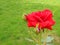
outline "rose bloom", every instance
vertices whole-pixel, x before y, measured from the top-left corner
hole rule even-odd
[[[48,30],[52,30],[52,26],[56,23],[55,22],[53,19],[53,14],[52,13],[49,9],[45,9],[45,10],[33,12],[29,14],[25,15],[25,18],[27,22],[28,27],[36,27],[36,24],[39,23],[38,28],[44,29],[45,28],[50,29]]]

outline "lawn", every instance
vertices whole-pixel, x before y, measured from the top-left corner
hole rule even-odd
[[[22,19],[22,15],[25,14],[33,12],[31,11],[36,11],[45,9],[46,8],[51,9],[54,15],[54,18],[56,22],[55,26],[53,27],[53,31],[56,31],[56,34],[60,36],[60,5],[57,4],[60,4],[60,3],[58,0],[56,4],[52,2],[52,3],[56,5],[50,5],[50,1],[49,4],[42,3],[44,4],[40,3],[34,3],[30,1],[29,3],[29,1],[24,3],[23,2],[25,1],[17,0],[0,0],[0,45],[35,45],[35,43],[27,41],[26,39],[25,41],[25,38],[30,37],[28,33],[27,34],[27,30],[29,30],[27,26],[25,21]],[[36,1],[35,0],[35,2],[36,2]],[[38,2],[39,2],[39,1],[38,0]]]

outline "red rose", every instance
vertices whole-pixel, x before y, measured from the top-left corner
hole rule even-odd
[[[41,26],[41,30],[42,29],[46,28],[51,30],[53,25],[55,24],[55,22],[52,17],[53,17],[52,12],[50,10],[46,9],[42,11],[33,12],[29,14],[28,14],[25,16],[28,24],[28,27],[36,27],[36,24],[39,23],[39,27],[38,25],[39,29]]]

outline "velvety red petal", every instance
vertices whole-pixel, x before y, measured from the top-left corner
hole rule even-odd
[[[36,27],[37,22],[28,22],[28,27]]]

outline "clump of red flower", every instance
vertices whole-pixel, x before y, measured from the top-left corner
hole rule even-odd
[[[36,27],[36,24],[39,23],[38,28],[44,29],[45,28],[52,30],[52,27],[55,23],[54,19],[53,21],[53,16],[52,12],[48,9],[45,9],[45,10],[33,12],[29,14],[25,15],[25,19],[26,17],[28,27]]]

